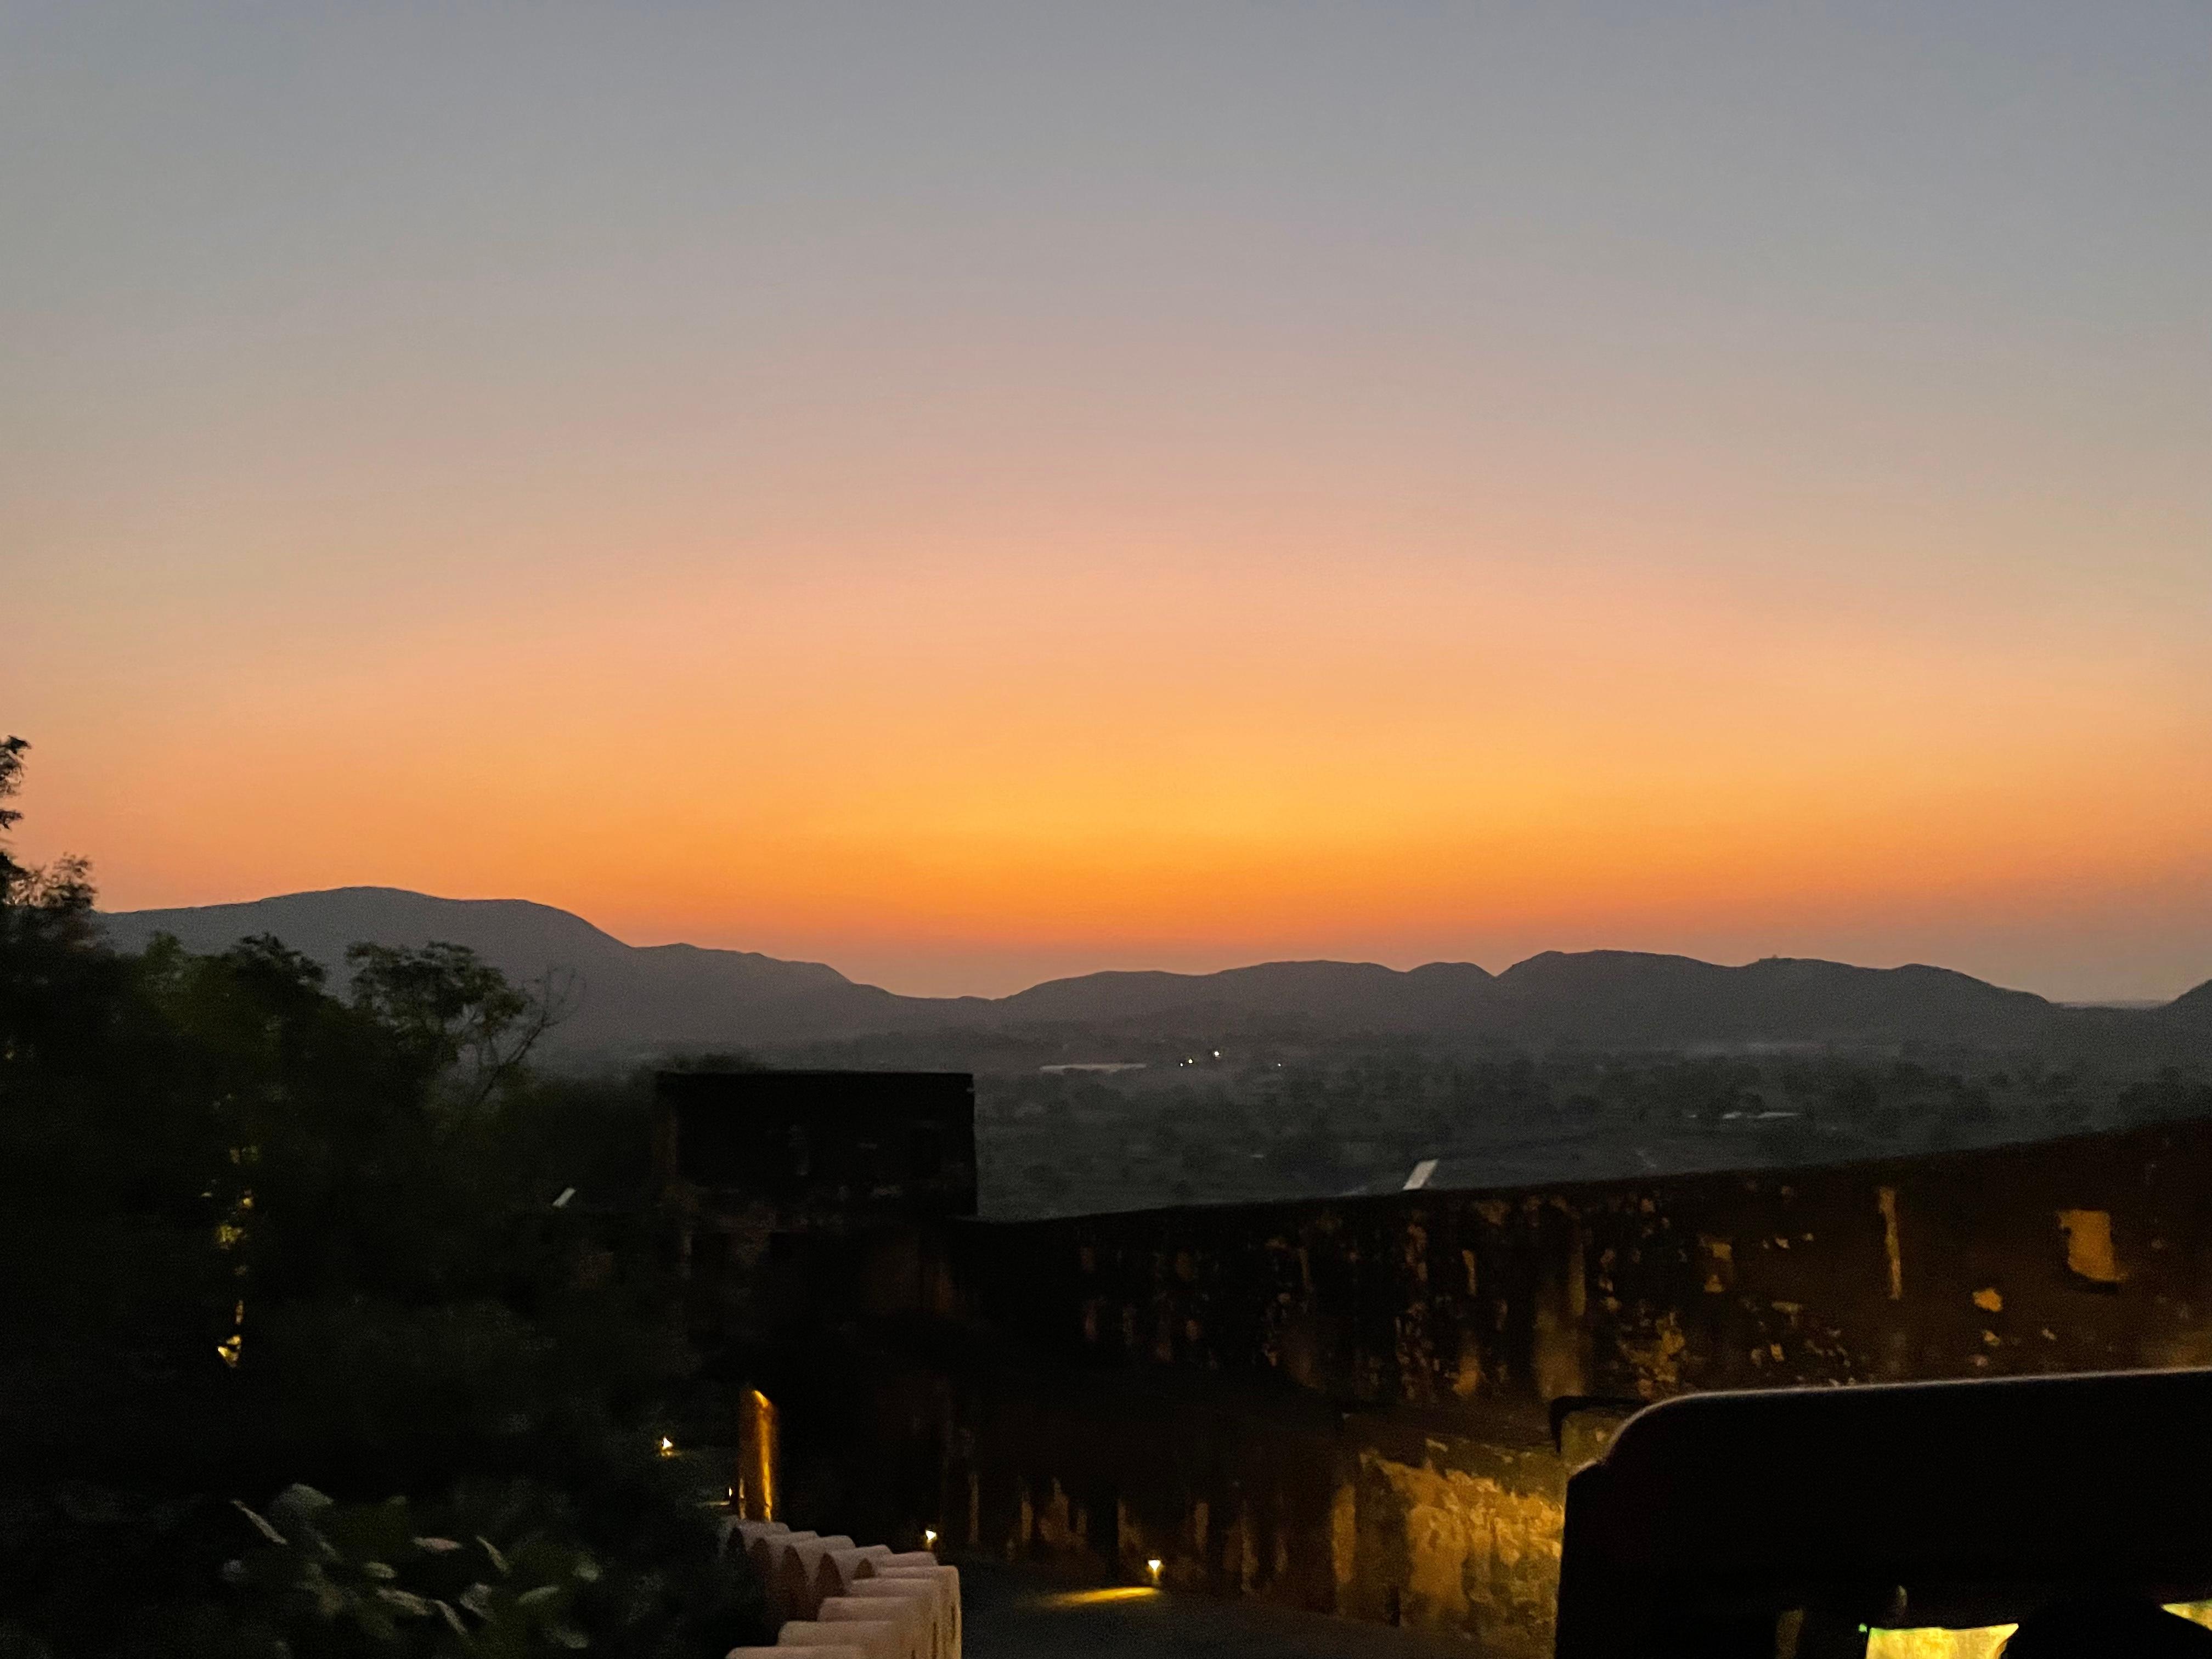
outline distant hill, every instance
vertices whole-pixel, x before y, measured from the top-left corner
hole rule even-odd
[[[2158,1012],[2167,1020],[2212,1033],[2212,981],[2208,981],[2184,994]]]
[[[1731,968],[1677,956],[1605,951],[1541,953],[1494,976],[1475,964],[1437,963],[1402,973],[1376,965],[1322,962],[1271,963],[1206,975],[1109,972],[1046,982],[991,1005],[998,1022],[1114,1023],[1204,1014],[1310,1022],[1347,1030],[1467,1033],[1548,1045],[1564,1042],[1631,1048],[1768,1043],[1887,1045],[1911,1042],[2008,1042],[2031,1039],[2068,1019],[2064,1011],[2033,994],[2005,990],[1954,971],[1918,965],[1880,970],[1821,961],[1776,958]]]
[[[1076,1027],[1098,1030],[1291,1029],[1321,1036],[1395,1032],[1638,1050],[1777,1044],[2018,1046],[2056,1040],[2130,1046],[2212,1038],[2212,982],[2153,1011],[2071,1010],[1947,969],[1917,965],[1885,969],[1779,957],[1730,968],[1681,957],[1620,951],[1545,952],[1494,975],[1472,963],[1437,963],[1403,972],[1370,963],[1285,961],[1202,975],[1110,971],[1048,981],[1003,999],[914,999],[854,981],[826,965],[681,945],[631,947],[568,912],[520,900],[449,900],[388,888],[343,888],[237,904],[112,914],[103,920],[118,946],[136,950],[162,931],[198,951],[215,951],[251,934],[270,933],[326,965],[342,988],[345,947],[357,940],[408,946],[440,939],[467,945],[518,980],[559,970],[576,976],[577,1005],[554,1043],[573,1052],[765,1044],[952,1028]]]
[[[1340,1029],[1410,1031],[1449,1030],[1466,1024],[1486,1009],[1496,980],[1482,968],[1470,963],[1433,963],[1401,973],[1376,964],[1318,961],[1273,963],[1203,975],[1109,971],[1044,982],[993,1003],[991,1018],[1003,1024],[1120,1024],[1164,1017],[1187,1018],[1212,1012],[1242,1020],[1311,1021]]]
[[[1963,1039],[1994,1042],[2028,1037],[2063,1016],[2055,1005],[2031,993],[2005,990],[1953,970],[1916,964],[1881,970],[1814,959],[1768,958],[1740,967],[1723,967],[1683,957],[1612,951],[1547,952],[1516,965],[1498,977],[1499,1027],[1526,1037],[1634,1047],[1767,1042],[1889,1043]]]
[[[827,965],[784,961],[756,953],[675,945],[641,948],[627,945],[565,910],[521,900],[453,900],[390,888],[359,887],[287,895],[246,903],[109,914],[103,920],[118,947],[140,950],[157,932],[173,934],[191,951],[213,953],[252,934],[272,934],[329,968],[334,988],[346,985],[345,950],[356,941],[410,947],[438,939],[466,945],[516,980],[534,980],[552,969],[575,976],[574,1011],[554,1036],[557,1047],[572,1049],[644,1048],[672,1045],[738,1044],[903,1028],[930,1004],[851,981]]]

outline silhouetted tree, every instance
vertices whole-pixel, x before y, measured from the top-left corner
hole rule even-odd
[[[689,1365],[645,1218],[608,1217],[550,1202],[598,1154],[572,1102],[530,1079],[521,1062],[553,1011],[455,947],[359,953],[354,999],[331,996],[321,966],[270,937],[196,957],[164,938],[139,957],[114,953],[99,938],[88,867],[74,860],[35,870],[7,847],[14,808],[0,822],[0,1324],[9,1341],[0,1374],[0,1653],[81,1656],[434,1652],[463,1641],[448,1619],[332,1577],[338,1557],[287,1551],[234,1507],[305,1483],[287,1504],[329,1540],[381,1537],[387,1498],[434,1526],[474,1524],[496,1542],[538,1535],[599,1576],[563,1584],[561,1623],[498,1621],[502,1573],[488,1570],[481,1610],[456,1601],[449,1616],[482,1651],[561,1652],[563,1632],[610,1652],[718,1651],[762,1633],[696,1502],[697,1476],[653,1454],[660,1405]],[[0,745],[0,799],[17,795],[25,744]],[[406,1571],[434,1592],[444,1569],[408,1556]],[[580,1272],[613,1245],[627,1252],[621,1272]]]

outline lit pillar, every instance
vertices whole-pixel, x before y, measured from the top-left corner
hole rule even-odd
[[[775,1519],[780,1494],[780,1455],[778,1413],[772,1401],[757,1389],[748,1389],[740,1405],[736,1498],[740,1519],[767,1522]]]

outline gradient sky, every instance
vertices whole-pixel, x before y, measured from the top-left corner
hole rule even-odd
[[[2159,997],[2212,976],[2212,8],[2189,3],[1770,6],[1307,4],[119,5],[0,0],[0,719],[35,743],[22,846],[94,856],[111,908],[214,902],[359,882],[559,903],[637,943],[682,939],[819,959],[900,990],[1000,992],[1054,972],[1310,956],[1505,963],[1553,946],[1937,962],[2064,998]]]

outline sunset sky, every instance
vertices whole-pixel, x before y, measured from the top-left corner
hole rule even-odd
[[[560,904],[638,944],[682,939],[819,960],[897,990],[995,992],[1099,966],[1209,968],[1284,956],[1507,963],[1549,947],[1936,962],[2066,999],[2165,997],[2212,975],[2212,7],[2177,4],[1488,6],[1426,3],[121,5],[0,4],[0,727],[33,742],[21,846],[94,858],[108,908],[178,905],[360,883]]]

